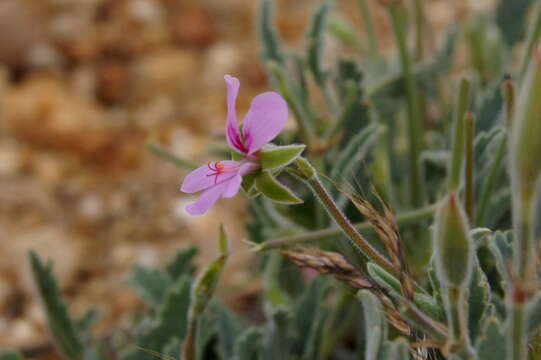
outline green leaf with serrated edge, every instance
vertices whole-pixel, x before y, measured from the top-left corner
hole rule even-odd
[[[303,144],[296,144],[294,145],[279,146],[273,145],[264,147],[261,151],[261,166],[264,171],[275,169],[288,165],[296,159],[303,151],[306,146]]]
[[[325,310],[323,307],[324,298],[328,289],[328,284],[325,278],[320,277],[316,277],[307,287],[294,306],[293,312],[296,314],[294,321],[299,335],[294,344],[294,349],[295,353],[302,354],[301,359],[309,360],[318,358],[318,354],[319,348],[316,342],[321,332],[323,321],[325,317]]]
[[[497,319],[496,317],[492,317],[487,320],[484,328],[477,342],[476,348],[477,354],[479,359],[501,360],[505,360],[507,355],[506,346],[507,340],[503,333],[504,327]]]
[[[198,253],[199,251],[197,247],[190,247],[186,249],[179,250],[171,261],[167,264],[166,268],[167,272],[174,282],[179,278],[184,275],[188,276],[192,276],[196,271],[196,267],[193,261]]]
[[[268,172],[262,172],[257,175],[255,182],[256,189],[262,194],[266,197],[276,202],[287,204],[297,204],[302,203],[302,200],[292,193],[288,188],[281,184]]]
[[[291,329],[292,319],[292,315],[286,307],[282,306],[278,306],[270,311],[270,318],[266,328],[265,329],[265,340],[263,355],[263,360],[288,359],[290,351],[292,339]]]
[[[234,355],[232,360],[252,360],[257,358],[257,354],[262,350],[262,345],[261,343],[263,335],[261,328],[251,327],[242,332],[235,342],[234,347]]]
[[[231,359],[234,355],[234,350],[235,342],[244,327],[244,326],[233,312],[218,303],[213,303],[212,311],[216,314],[215,327],[216,325],[218,336],[218,350],[221,359]]]
[[[507,267],[511,260],[512,256],[512,246],[506,234],[500,231],[495,231],[492,241],[488,242],[488,247],[491,252],[493,256],[495,261],[495,265],[499,272],[502,277],[502,288],[507,288],[508,276],[508,269]]]
[[[283,56],[280,47],[280,42],[273,25],[272,2],[271,0],[261,0],[261,4],[259,14],[258,25],[257,27],[260,41],[262,45],[262,58],[266,61],[273,61],[282,64],[283,62]]]
[[[74,323],[70,317],[66,306],[52,272],[51,265],[44,265],[40,258],[35,252],[31,251],[29,254],[33,277],[46,312],[49,328],[55,343],[63,354],[71,360],[83,360],[84,356],[84,346],[82,341],[76,331]]]
[[[187,327],[187,316],[190,303],[190,296],[191,280],[185,277],[181,277],[174,285],[169,288],[164,300],[163,305],[159,308],[155,323],[148,336],[148,343],[147,347],[151,349],[161,349],[166,343],[175,337],[183,341]]]
[[[151,269],[136,265],[128,279],[128,283],[134,288],[139,295],[147,304],[153,308],[156,308],[160,306],[163,300],[168,287],[172,283],[172,279],[167,273],[160,269]]]
[[[321,63],[323,44],[323,33],[325,29],[327,16],[330,6],[329,1],[324,1],[316,10],[312,16],[307,38],[308,40],[308,52],[307,57],[308,61],[308,65],[317,83],[321,86],[323,86],[325,78],[325,73],[322,68]]]
[[[24,360],[24,359],[20,353],[14,352],[6,352],[4,353],[0,353],[0,360]]]
[[[488,282],[484,273],[481,269],[479,265],[475,262],[471,280],[470,280],[468,300],[469,308],[468,312],[469,314],[468,324],[470,339],[474,342],[480,332],[483,322],[482,320],[485,316],[490,303],[490,296],[491,292]]]
[[[358,299],[362,302],[364,318],[366,342],[365,353],[365,360],[374,360],[378,359],[378,354],[380,350],[382,342],[387,338],[387,324],[384,318],[381,304],[378,298],[367,290],[360,290],[357,294]]]
[[[136,336],[133,342],[133,347],[130,347],[123,352],[120,357],[123,360],[155,360],[155,354],[163,354],[163,349],[173,342],[177,342],[179,345],[177,349],[180,349],[180,345],[184,339],[186,333],[188,322],[188,311],[190,304],[190,300],[191,280],[184,276],[168,287],[163,302],[153,317],[144,319],[136,329]]]

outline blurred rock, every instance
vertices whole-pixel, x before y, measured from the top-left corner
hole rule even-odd
[[[207,47],[217,41],[219,36],[218,30],[215,19],[205,7],[201,6],[191,6],[178,10],[178,19],[175,15],[173,19],[173,37],[180,46],[191,46],[201,48]]]
[[[20,85],[7,92],[0,101],[7,128],[23,140],[48,149],[67,152],[86,160],[90,160],[97,165],[106,165],[116,161],[118,166],[133,166],[139,161],[140,155],[143,150],[142,145],[144,134],[133,128],[118,128],[112,123],[108,122],[108,118],[100,107],[76,96],[57,78],[45,76],[37,76],[28,79]]]
[[[42,23],[42,19],[37,9],[32,2],[20,0],[1,0],[0,5],[0,43],[0,63],[7,64],[13,66],[20,66],[26,63],[27,57],[35,45],[45,40],[46,34],[43,30]]]

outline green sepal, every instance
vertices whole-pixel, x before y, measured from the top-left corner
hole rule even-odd
[[[290,189],[279,183],[269,172],[263,171],[257,175],[255,181],[255,185],[256,189],[269,199],[279,203],[292,204],[297,204],[302,203],[302,200],[292,193]]]
[[[250,194],[255,182],[256,174],[252,173],[251,173],[244,175],[242,179],[242,185],[241,183],[242,188],[246,193]]]
[[[283,167],[289,164],[295,160],[303,151],[306,146],[303,144],[295,144],[297,145],[277,146],[273,145],[266,147],[261,150],[261,166],[264,171],[278,168]]]

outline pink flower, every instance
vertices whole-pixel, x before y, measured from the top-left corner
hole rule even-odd
[[[274,92],[266,92],[259,95],[254,98],[241,126],[238,125],[235,107],[236,99],[240,83],[238,79],[229,75],[224,76],[227,87],[227,113],[226,134],[227,142],[232,149],[244,156],[240,161],[225,160],[213,162],[198,168],[186,176],[180,190],[188,194],[203,191],[198,200],[190,204],[186,208],[191,215],[200,215],[206,213],[211,206],[221,197],[228,198],[235,196],[240,188],[243,176],[249,173],[257,172],[260,168],[258,151],[278,135],[285,125],[288,115],[287,104],[281,96]]]

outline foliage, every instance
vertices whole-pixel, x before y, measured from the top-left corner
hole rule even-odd
[[[35,282],[42,298],[55,344],[67,359],[93,358],[150,359],[156,356],[189,359],[491,359],[513,359],[540,358],[537,349],[541,336],[541,292],[537,286],[539,226],[538,208],[541,177],[539,129],[541,125],[541,59],[514,49],[533,49],[539,35],[540,6],[531,6],[532,1],[500,1],[490,13],[470,15],[448,29],[439,46],[430,46],[431,27],[423,18],[424,9],[421,1],[414,17],[407,16],[406,1],[381,1],[391,21],[399,52],[383,57],[368,22],[366,34],[357,32],[328,0],[315,8],[305,35],[305,50],[290,50],[280,38],[273,24],[273,1],[261,0],[258,22],[262,58],[273,86],[285,98],[296,122],[297,130],[282,136],[282,142],[298,144],[282,146],[268,145],[260,151],[262,171],[252,178],[245,177],[243,186],[250,198],[249,244],[259,256],[263,285],[258,307],[250,310],[264,321],[256,322],[234,313],[213,296],[229,253],[224,229],[219,230],[219,255],[196,279],[195,249],[182,250],[163,270],[136,266],[128,281],[147,306],[147,313],[135,317],[125,337],[106,347],[106,340],[92,334],[92,312],[77,320],[71,317],[50,270],[34,252],[30,256]],[[460,77],[453,70],[457,44],[464,40],[467,68]],[[361,55],[327,54],[326,44],[331,39]],[[358,1],[363,20],[372,18],[365,0]],[[537,18],[527,22],[529,8]],[[414,52],[407,40],[415,35]],[[17,359],[17,354],[5,354],[4,359]],[[159,157],[174,159],[159,149]],[[180,167],[192,166],[175,160]]]

